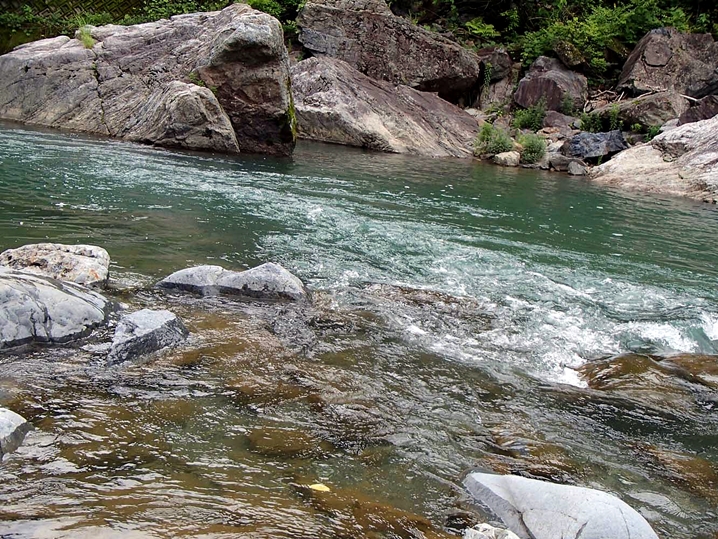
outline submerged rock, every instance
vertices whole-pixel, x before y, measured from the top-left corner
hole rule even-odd
[[[39,243],[26,245],[13,249],[6,250],[0,254],[0,265],[10,269],[76,283],[87,286],[92,285],[105,285],[108,279],[110,257],[107,251],[103,248],[91,245],[67,245],[51,243]]]
[[[165,278],[157,284],[160,288],[184,290],[209,295],[222,294],[244,296],[261,299],[275,299],[306,300],[308,295],[303,283],[299,279],[281,266],[273,263],[266,263],[249,270],[238,272],[225,269],[219,266],[207,265],[188,268],[176,272]]]
[[[342,61],[330,58],[310,58],[292,67],[292,87],[300,136],[307,139],[362,147],[380,151],[425,155],[433,157],[471,157],[472,145],[478,131],[478,123],[469,114],[431,93],[421,92],[402,85],[398,86],[369,78]]]
[[[0,269],[0,350],[31,343],[63,343],[86,336],[95,328],[105,323],[111,308],[111,303],[101,295],[76,284]]]
[[[69,129],[171,147],[228,152],[246,151],[277,154],[290,154],[294,146],[293,118],[289,88],[289,64],[281,27],[277,20],[244,4],[233,4],[219,12],[187,14],[140,25],[87,27],[95,44],[87,49],[80,40],[62,36],[26,44],[0,57],[0,118],[44,126]]]
[[[118,323],[108,356],[108,364],[115,364],[130,360],[177,344],[183,341],[189,333],[180,319],[169,311],[144,309],[123,316]]]
[[[506,476],[481,473],[470,473],[463,482],[475,499],[486,505],[503,520],[508,527],[522,539],[659,539],[643,517],[624,502],[614,496],[604,492],[587,488],[555,484],[516,476]]]
[[[423,91],[438,92],[441,97],[453,102],[468,96],[478,88],[481,70],[479,57],[474,53],[435,33],[426,30],[401,17],[395,16],[383,0],[310,0],[304,6],[296,19],[300,30],[299,40],[315,56],[326,56],[339,59],[371,78],[408,86]]]
[[[14,451],[20,446],[26,434],[32,427],[22,416],[6,408],[0,407],[0,460],[2,460],[3,456]]]
[[[649,92],[660,92],[668,90],[698,98],[715,93],[718,88],[718,45],[710,34],[684,34],[673,28],[659,28],[651,31],[639,41],[624,65],[618,84],[618,90],[632,92],[638,94]]]
[[[591,177],[599,183],[644,191],[689,197],[695,199],[713,202],[718,198],[718,116],[710,119],[683,125],[660,134],[648,144],[637,146],[624,151],[615,156],[609,161],[593,169]]]

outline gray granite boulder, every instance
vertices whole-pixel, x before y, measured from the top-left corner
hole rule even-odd
[[[455,103],[471,95],[480,86],[481,61],[477,55],[452,41],[393,14],[384,0],[308,0],[296,18],[300,30],[299,41],[315,56],[325,56],[340,59],[371,78],[409,86],[422,91],[437,92],[443,98]]]
[[[494,512],[508,527],[522,539],[659,539],[648,522],[636,511],[617,497],[601,491],[581,487],[562,485],[515,476],[508,476],[479,473],[472,473],[467,476],[464,483],[471,495]]]
[[[87,286],[94,285],[103,285],[107,283],[110,260],[108,252],[103,248],[91,245],[69,245],[50,243],[39,243],[26,245],[0,253],[0,266],[15,270],[72,282]]]
[[[246,151],[275,154],[292,153],[295,141],[290,91],[288,54],[284,45],[282,27],[273,17],[238,3],[216,12],[189,14],[132,26],[111,25],[85,28],[95,42],[89,49],[80,40],[62,36],[25,44],[0,57],[0,118],[49,127],[69,129],[171,147],[228,152]]]
[[[189,333],[180,319],[170,311],[145,309],[122,316],[118,323],[107,358],[109,364],[115,364],[134,359],[168,347],[174,346],[185,340]]]
[[[582,159],[594,159],[612,155],[628,148],[628,145],[620,129],[603,133],[597,133],[581,132],[570,139],[564,146],[563,150],[566,155]]]
[[[113,305],[101,295],[76,284],[8,270],[0,267],[0,350],[31,343],[63,343],[86,336],[95,328],[105,323]]]
[[[223,294],[250,297],[260,299],[277,299],[300,300],[307,299],[308,295],[301,280],[281,266],[273,263],[266,263],[249,270],[238,272],[225,269],[219,266],[207,265],[183,269],[172,274],[160,281],[157,286],[161,288],[184,290],[209,295]]]
[[[618,84],[618,90],[636,94],[651,92],[672,91],[698,98],[718,92],[718,45],[710,34],[684,34],[673,28],[659,28],[651,31],[639,41],[624,65]]]
[[[4,455],[14,451],[22,442],[26,434],[32,427],[22,416],[6,408],[0,407],[0,461]]]
[[[541,56],[534,61],[526,74],[519,84],[514,96],[514,101],[522,107],[529,108],[544,100],[547,110],[561,110],[566,100],[570,99],[574,109],[581,110],[587,98],[588,86],[586,77],[568,69],[557,59]]]
[[[689,108],[679,116],[679,125],[705,120],[712,118],[718,114],[718,95],[710,95],[702,99],[697,103]]]
[[[689,109],[689,101],[678,93],[670,91],[644,95],[632,99],[624,100],[598,108],[592,112],[600,116],[605,120],[615,113],[619,119],[623,121],[626,129],[637,123],[646,126],[661,126],[666,122],[680,116]]]
[[[398,86],[371,78],[354,69],[348,63],[332,58],[310,58],[291,67],[292,88],[300,137],[305,139],[356,146],[381,151],[422,155],[433,157],[471,157],[473,142],[478,133],[478,122],[466,112],[432,93],[418,91],[403,85]]]

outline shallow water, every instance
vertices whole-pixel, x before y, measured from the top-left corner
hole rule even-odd
[[[38,241],[97,244],[106,247],[113,258],[111,294],[130,308],[166,306],[181,315],[194,335],[187,346],[141,364],[106,370],[100,357],[74,347],[0,358],[0,402],[29,418],[36,427],[23,447],[0,467],[0,532],[14,537],[104,535],[240,537],[415,537],[453,532],[455,522],[480,516],[462,497],[461,475],[474,467],[591,486],[614,492],[645,515],[663,538],[713,538],[718,531],[718,399],[715,386],[692,378],[664,380],[648,366],[642,387],[588,388],[579,368],[598,359],[630,352],[664,357],[679,353],[718,355],[718,257],[711,243],[718,233],[718,212],[711,206],[610,190],[561,175],[492,167],[473,162],[375,154],[331,146],[301,144],[292,159],[195,155],[4,125],[0,130],[0,245],[2,249]],[[191,264],[211,263],[239,269],[274,260],[299,275],[314,292],[315,309],[159,294],[147,288],[155,279]],[[311,493],[305,486],[321,481],[332,489],[330,494]]]

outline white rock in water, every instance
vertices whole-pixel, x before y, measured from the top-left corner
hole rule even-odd
[[[69,281],[87,286],[94,285],[103,285],[107,282],[110,261],[110,257],[107,251],[101,247],[90,245],[68,245],[52,243],[39,243],[26,245],[0,253],[0,265],[14,270],[40,275],[64,281]]]
[[[21,444],[27,432],[31,429],[31,425],[20,415],[8,409],[0,407],[0,461],[4,455],[13,451]]]
[[[105,323],[112,306],[111,302],[99,294],[76,284],[8,270],[0,266],[0,349],[28,344],[33,342],[50,343],[63,343],[88,335],[93,328]]]
[[[244,296],[262,299],[279,299],[302,300],[306,299],[308,295],[301,280],[280,265],[272,263],[266,263],[251,269],[241,272],[226,270],[219,266],[207,265],[184,269],[170,275],[157,284],[162,288],[175,288],[210,295],[219,293],[223,294]]]
[[[463,536],[464,539],[519,539],[519,537],[511,531],[494,527],[486,523],[482,523],[471,528],[466,529]]]
[[[601,491],[581,487],[562,485],[515,476],[507,476],[482,473],[471,473],[463,482],[473,497],[487,506],[514,532],[523,539],[659,539],[648,523],[638,512],[616,497]]]
[[[184,340],[189,333],[179,318],[169,311],[145,309],[125,315],[119,321],[108,355],[108,363],[113,364],[119,363],[175,345]]]

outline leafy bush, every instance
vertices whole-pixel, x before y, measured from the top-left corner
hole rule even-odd
[[[474,145],[474,155],[489,154],[497,154],[513,150],[513,142],[510,136],[503,130],[487,122],[482,125],[482,127]]]
[[[560,112],[564,114],[569,116],[573,116],[576,112],[575,104],[573,99],[569,93],[565,93],[561,101],[560,108]]]
[[[618,130],[623,128],[623,121],[619,119],[620,112],[620,108],[618,104],[613,104],[609,112],[609,128],[611,131]]]
[[[597,114],[593,113],[587,114],[588,113],[583,113],[580,118],[581,122],[581,130],[589,132],[601,132],[603,129],[603,123],[601,117]]]
[[[530,129],[535,132],[542,128],[544,119],[546,115],[546,109],[545,100],[540,100],[540,101],[528,109],[518,110],[514,112],[513,127],[520,129]]]
[[[648,126],[646,129],[646,136],[645,141],[649,141],[656,137],[659,133],[660,135],[660,130],[661,126]]]
[[[546,153],[546,144],[544,140],[538,136],[533,134],[531,135],[525,135],[520,138],[518,142],[522,145],[521,156],[521,163],[530,164],[536,163],[542,159]]]
[[[84,25],[79,28],[78,35],[79,39],[82,43],[85,48],[90,49],[95,45],[95,41],[91,34],[91,27],[88,25]]]

